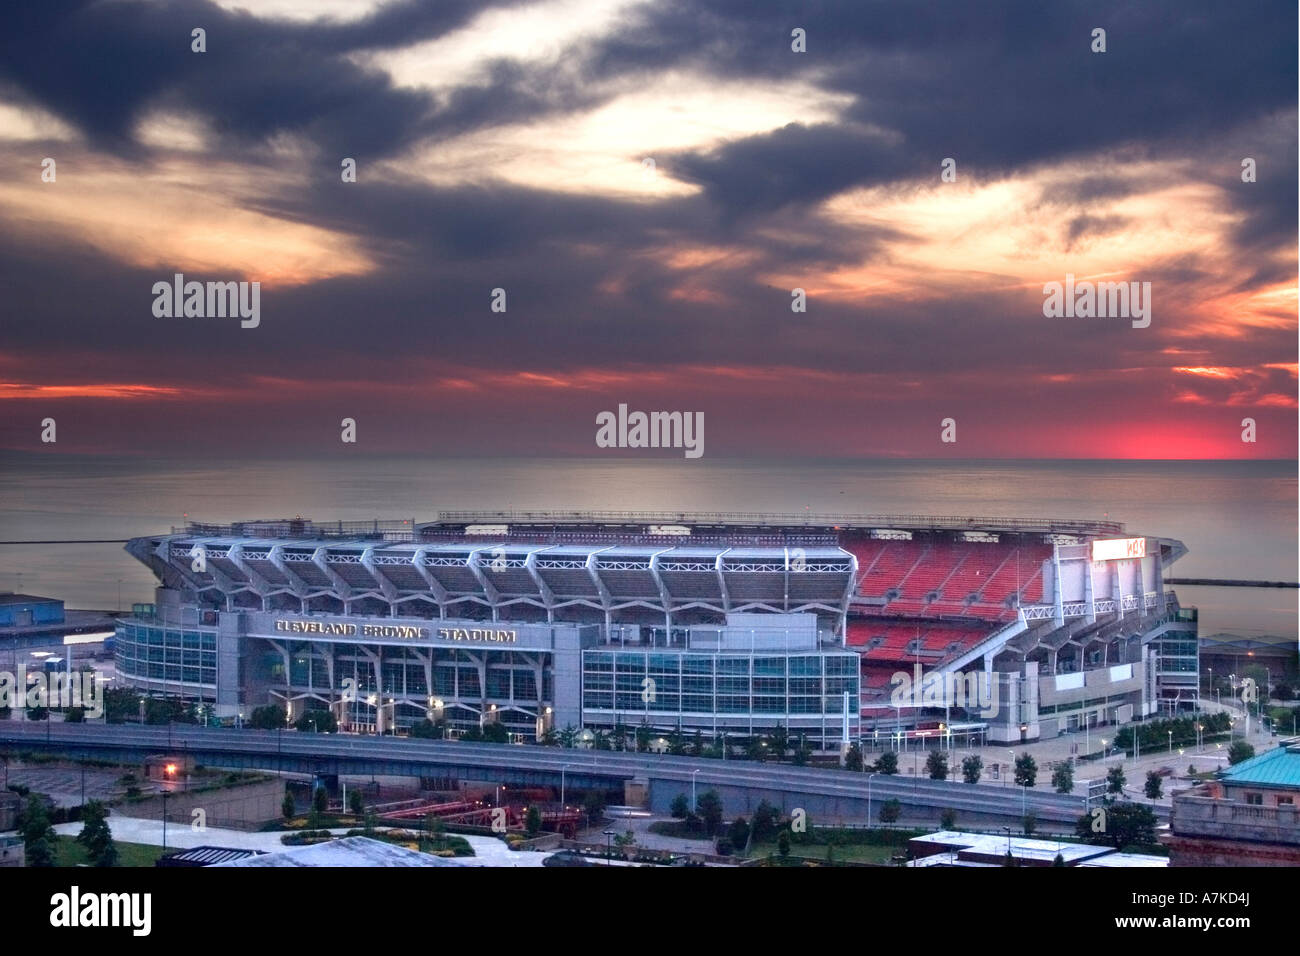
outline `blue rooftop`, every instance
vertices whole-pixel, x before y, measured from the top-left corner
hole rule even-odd
[[[1275,787],[1300,788],[1300,737],[1284,742],[1279,746],[1248,760],[1231,767],[1221,773],[1220,777],[1225,783]]]

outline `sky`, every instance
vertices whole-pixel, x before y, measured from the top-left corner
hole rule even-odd
[[[0,7],[0,448],[46,453],[367,454],[681,457],[681,451],[596,448],[597,414],[618,409],[703,413],[706,457],[1083,458],[1295,458],[1297,451],[1297,12],[1295,2],[1115,2],[532,0],[477,2],[51,0]],[[181,273],[187,281],[261,283],[257,326],[229,317],[157,316],[153,288]],[[1045,284],[1081,281],[1150,283],[1150,319],[1044,316]],[[343,418],[354,420],[356,443],[341,443]]]

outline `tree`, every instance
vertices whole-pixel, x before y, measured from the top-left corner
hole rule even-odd
[[[690,748],[691,756],[698,757],[702,756],[704,752],[703,740],[701,731],[696,730]]]
[[[1015,765],[1015,783],[1019,786],[1031,788],[1035,786],[1037,767],[1036,760],[1026,751],[1016,758]]]
[[[1127,802],[1115,803],[1101,811],[1103,815],[1097,816],[1098,811],[1081,815],[1076,824],[1076,835],[1087,842],[1109,845],[1121,850],[1128,846],[1149,846],[1156,843],[1155,829],[1157,822],[1154,812],[1149,806]]]
[[[97,867],[110,867],[116,865],[118,856],[107,821],[108,811],[104,804],[97,800],[89,800],[82,809],[83,828],[76,838],[86,849],[93,865]]]
[[[295,802],[291,792],[286,787],[281,807],[282,815],[286,821],[293,818],[295,811]]]
[[[1236,740],[1230,746],[1228,752],[1228,757],[1229,765],[1235,765],[1249,759],[1255,757],[1255,751],[1253,746],[1244,740]]]
[[[676,819],[685,819],[690,813],[690,805],[687,797],[684,793],[675,796],[670,806],[670,813]]]
[[[881,822],[891,824],[897,822],[901,813],[901,804],[897,799],[891,798],[884,802],[881,808],[879,818]]]
[[[287,714],[284,708],[277,705],[265,705],[253,709],[247,725],[255,729],[272,730],[282,728],[286,725]]]
[[[1107,793],[1112,794],[1122,794],[1126,781],[1126,777],[1122,767],[1117,764],[1110,767],[1107,773]]]
[[[723,809],[720,797],[715,790],[709,789],[698,797],[698,811],[705,828],[706,835],[712,838],[717,833],[722,821]]]
[[[72,706],[66,711],[64,719],[65,723],[81,723],[85,721],[85,708],[80,706]]]
[[[940,827],[944,830],[951,830],[955,827],[956,821],[956,811],[950,808],[946,808],[941,812],[940,819]]]
[[[788,732],[782,724],[778,723],[768,738],[769,748],[772,758],[778,761],[783,761],[790,748],[790,742]]]
[[[57,838],[51,825],[44,801],[36,793],[28,796],[28,801],[19,824],[19,829],[24,839],[26,863],[27,867],[51,867],[55,865],[54,850]]]
[[[310,710],[304,712],[302,716],[295,722],[294,727],[299,731],[306,732],[313,731],[321,733],[333,733],[337,731],[337,720],[329,710]]]
[[[588,816],[590,820],[594,821],[602,817],[605,809],[605,801],[604,796],[599,790],[590,790],[585,793],[583,801],[583,810]]]
[[[783,830],[778,837],[778,850],[780,857],[784,860],[788,858],[790,850],[790,840],[789,833]]]
[[[864,763],[862,752],[859,744],[855,742],[850,745],[845,756],[845,769],[856,772],[862,772]]]
[[[1024,816],[1022,820],[1023,833],[1027,836],[1032,836],[1036,829],[1036,824],[1037,820],[1036,815],[1033,811],[1029,811]]]
[[[28,707],[26,711],[27,720],[32,721],[44,721],[49,719],[49,709],[43,706]]]
[[[313,791],[312,805],[315,812],[324,814],[327,811],[329,795],[327,789],[323,786],[319,786]]]
[[[194,723],[196,718],[189,703],[179,698],[151,698],[145,700],[145,723],[152,725],[166,725],[170,723]]]
[[[764,799],[760,802],[753,815],[752,825],[755,841],[764,841],[777,831],[779,825],[780,815],[776,808]]]
[[[530,805],[527,810],[525,816],[525,831],[530,838],[535,837],[542,827],[542,816],[540,810],[534,805]]]
[[[881,755],[875,762],[873,768],[876,772],[885,775],[894,775],[898,773],[898,757],[896,753],[892,751],[885,751]]]
[[[940,750],[933,750],[927,755],[926,767],[930,780],[946,780],[949,772],[947,754]]]
[[[504,744],[509,742],[509,732],[507,727],[499,722],[494,721],[486,724],[483,729],[481,738],[484,742]]]
[[[968,784],[977,784],[981,777],[983,764],[982,759],[979,755],[972,755],[965,758],[962,762],[962,769],[964,781]]]
[[[732,821],[727,830],[726,838],[735,849],[741,850],[748,844],[752,830],[751,826],[742,815]]]
[[[575,746],[579,732],[572,724],[568,724],[559,732],[558,737],[560,746],[567,749],[571,749]]]
[[[1052,776],[1052,784],[1056,793],[1071,793],[1074,788],[1073,768],[1070,763],[1064,761],[1057,764]]]
[[[138,718],[140,697],[137,692],[129,688],[105,688],[102,692],[102,697],[106,723],[115,724],[123,723],[128,719],[134,720]]]
[[[1062,854],[1058,852],[1053,861],[1052,867],[1065,867],[1065,862]]]
[[[1146,778],[1146,782],[1144,788],[1144,792],[1147,797],[1153,801],[1159,798],[1162,793],[1162,779],[1158,773],[1154,771],[1148,771]]]
[[[354,815],[359,816],[364,814],[364,800],[360,789],[354,788],[348,796],[349,804],[349,812]]]
[[[413,738],[430,739],[444,739],[446,735],[446,721],[441,719],[435,722],[427,719],[423,719],[413,723],[409,730],[409,736]]]

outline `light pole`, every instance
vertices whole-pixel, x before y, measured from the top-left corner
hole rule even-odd
[[[692,794],[691,799],[692,813],[697,813],[696,785],[696,775],[701,771],[697,768],[691,772],[692,786]]]
[[[868,801],[867,814],[867,822],[870,827],[872,820],[871,807],[872,797],[871,782],[873,777],[879,774],[878,770],[868,775],[867,782],[867,797]]]
[[[1173,750],[1172,752],[1172,730],[1167,731],[1169,743],[1169,753],[1172,757]]]
[[[566,764],[561,766],[561,809],[565,809],[565,785],[566,781],[565,774],[566,770],[572,765]]]

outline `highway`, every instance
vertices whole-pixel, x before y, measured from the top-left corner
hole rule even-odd
[[[625,780],[642,779],[650,785],[653,806],[660,810],[676,793],[690,793],[693,778],[698,789],[719,788],[727,805],[753,806],[761,798],[789,808],[809,799],[841,819],[866,818],[862,803],[868,798],[868,776],[874,819],[882,801],[893,798],[918,812],[952,808],[961,816],[998,817],[1019,822],[1025,810],[1032,811],[1041,823],[1072,824],[1084,810],[1084,794],[1056,794],[1042,786],[1024,791],[1017,787],[911,778],[767,763],[522,745],[504,745],[355,735],[207,728],[181,724],[158,726],[49,723],[0,720],[0,749],[58,753],[71,757],[140,761],[150,755],[189,755],[200,765],[329,774],[373,774],[475,779],[525,786],[566,784],[571,790],[589,787],[620,788]],[[1156,807],[1158,817],[1168,812]]]

